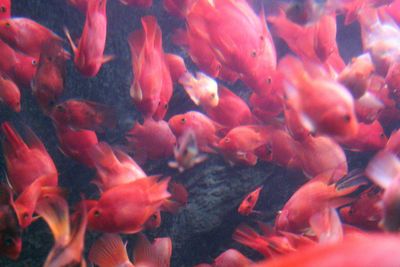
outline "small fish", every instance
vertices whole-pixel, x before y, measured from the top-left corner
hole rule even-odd
[[[133,256],[135,260],[134,262],[135,266],[149,266],[166,267],[170,267],[170,260],[172,253],[172,242],[169,237],[159,238],[155,238],[152,244],[143,233],[138,235],[138,240],[135,245],[133,252]]]
[[[263,187],[264,186],[260,186],[246,196],[243,200],[238,208],[238,212],[242,215],[243,215],[247,216],[256,211],[253,211],[253,210],[258,200],[259,196],[260,193]]]
[[[107,31],[107,19],[106,10],[107,0],[94,0],[88,2],[85,25],[77,47],[71,37],[68,30],[65,27],[65,32],[74,54],[74,63],[75,65],[82,75],[89,77],[93,77],[97,75],[102,65],[112,60],[114,56],[104,56],[104,52],[105,48]]]
[[[170,193],[168,193],[167,189],[170,178],[164,179],[158,182],[158,176],[142,178],[126,184],[122,184],[111,188],[102,193],[101,197],[93,206],[88,213],[88,225],[89,229],[113,233],[136,233],[142,231],[146,222],[157,210],[159,210],[164,201],[170,197]]]
[[[70,99],[53,107],[52,112],[51,110],[50,115],[54,122],[61,125],[69,127],[75,130],[79,129],[83,129],[97,131],[103,131],[108,128],[115,128],[117,122],[116,121],[115,114],[112,108],[102,104],[86,100],[74,99]]]
[[[1,75],[0,73],[0,101],[4,103],[14,111],[16,112],[20,112],[21,110],[21,94],[19,88],[6,74],[2,73]]]
[[[14,17],[1,20],[0,25],[0,38],[14,49],[32,57],[38,57],[44,48],[44,45],[48,42],[52,40],[57,41],[63,41],[60,37],[50,30],[44,26],[30,19],[26,18],[18,18]]]
[[[2,19],[6,19],[11,17],[11,0],[1,0],[0,3],[0,20]]]
[[[171,117],[168,123],[172,131],[178,138],[183,135],[186,131],[190,129],[193,131],[200,151],[210,153],[215,153],[214,148],[217,146],[219,138],[217,135],[217,131],[222,127],[217,123],[212,120],[202,113],[195,111],[190,111],[183,114],[179,114]]]
[[[189,129],[179,138],[178,145],[174,147],[174,153],[175,161],[171,161],[168,163],[169,167],[178,169],[180,173],[183,172],[206,160],[208,156],[199,154],[196,138],[193,130]]]
[[[214,107],[218,106],[219,101],[218,92],[218,85],[216,81],[208,76],[201,72],[197,72],[195,78],[190,72],[186,72],[179,78],[179,82],[184,88],[186,92],[194,103],[198,105],[209,107]]]
[[[40,55],[39,62],[35,76],[31,83],[32,91],[43,110],[48,113],[55,104],[58,98],[62,93],[64,89],[65,63],[67,59],[63,48],[61,42],[50,41],[44,48]]]

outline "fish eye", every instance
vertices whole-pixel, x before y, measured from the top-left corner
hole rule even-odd
[[[184,124],[186,123],[186,118],[182,117],[184,118],[181,118],[181,123]]]
[[[213,100],[216,96],[216,94],[214,93],[213,94],[212,92],[211,97]]]
[[[11,25],[9,22],[6,22],[5,25],[8,29]]]
[[[95,209],[94,214],[95,217],[99,217],[100,215],[100,211],[96,210]]]
[[[166,104],[168,103],[164,104],[164,109],[168,109],[168,104]]]
[[[57,111],[64,112],[66,111],[64,107],[61,105],[57,105],[56,107]]]
[[[35,66],[37,65],[37,62],[34,58],[32,61],[32,65]]]
[[[384,138],[385,136],[384,132],[383,134],[382,132],[380,135],[380,138]]]
[[[254,49],[252,52],[251,50],[251,55],[252,57],[256,57],[257,55],[256,51]]]
[[[269,77],[267,79],[267,84],[271,84],[272,83],[272,79],[273,78]]]
[[[217,68],[218,71],[222,69],[222,65],[220,63],[219,65],[218,63]]]
[[[157,219],[157,215],[155,214],[154,213],[151,217],[151,221],[152,219],[153,221]]]
[[[347,114],[343,116],[343,120],[347,123],[351,121],[351,116],[348,114]]]
[[[29,215],[26,211],[23,215],[23,219],[25,219],[25,220],[29,218]]]
[[[225,139],[224,137],[224,142],[227,143],[229,143],[231,141],[230,138],[226,137]]]
[[[248,203],[249,202],[251,202],[253,198],[251,195],[247,198]]]
[[[264,36],[262,35],[260,35],[260,40],[263,41],[264,40]]]
[[[5,13],[7,10],[8,9],[4,6],[1,6],[0,8],[0,12]]]

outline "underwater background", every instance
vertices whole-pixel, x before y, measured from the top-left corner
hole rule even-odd
[[[189,203],[176,215],[162,213],[162,224],[159,229],[145,232],[151,237],[170,236],[174,247],[170,266],[191,266],[203,262],[209,262],[222,252],[229,248],[238,248],[253,259],[261,259],[259,255],[233,241],[231,237],[234,230],[240,223],[255,220],[237,214],[237,207],[246,194],[262,184],[264,188],[255,209],[264,211],[255,218],[272,224],[276,213],[295,191],[304,181],[299,174],[262,161],[253,167],[236,166],[232,167],[225,163],[221,156],[209,154],[209,160],[181,174],[167,167],[168,160],[158,161],[148,161],[143,168],[148,174],[159,174],[172,175],[174,179],[185,185],[189,193]],[[122,143],[124,133],[140,118],[140,114],[136,111],[129,95],[129,89],[132,78],[130,53],[127,41],[128,34],[141,27],[140,18],[145,15],[155,15],[163,32],[163,47],[166,52],[178,54],[184,58],[189,70],[197,70],[186,53],[170,41],[173,29],[184,26],[184,22],[166,13],[160,1],[154,1],[153,6],[147,9],[123,6],[117,0],[109,0],[107,6],[108,26],[107,41],[105,54],[115,55],[115,59],[103,65],[97,77],[87,79],[78,73],[72,61],[68,61],[65,89],[59,101],[74,98],[81,98],[91,100],[109,105],[116,109],[119,119],[117,128],[100,135],[99,139],[114,145]],[[9,120],[18,128],[22,124],[28,124],[44,143],[55,163],[60,175],[60,186],[68,189],[68,199],[71,206],[79,200],[81,191],[89,198],[96,195],[96,188],[90,181],[96,173],[59,152],[57,140],[51,119],[43,115],[36,101],[27,88],[22,88],[22,111],[18,114],[3,107],[0,114],[1,122]],[[49,28],[59,35],[64,37],[63,27],[67,27],[73,36],[79,36],[83,27],[85,16],[62,0],[14,0],[12,4],[12,16],[28,17]],[[4,257],[0,258],[0,266],[41,266],[53,244],[53,238],[44,221],[38,220],[23,232],[23,248],[19,261],[10,261]],[[343,18],[339,17],[337,38],[341,54],[346,63],[354,55],[361,54],[360,27],[355,23],[345,28],[341,27]],[[189,99],[180,85],[175,85],[174,93],[166,119],[175,114],[198,109]],[[239,82],[228,87],[246,100],[251,91]],[[90,231],[86,234],[85,255],[98,234]],[[362,163],[363,159],[351,154],[348,158],[350,169]],[[275,44],[280,56],[289,50],[282,41],[276,40]],[[130,255],[135,235],[127,236],[128,244],[128,252]],[[4,158],[1,167],[5,171]],[[260,8],[261,1],[254,4]],[[69,49],[69,45],[65,43],[64,47]],[[269,3],[264,2],[265,9]]]

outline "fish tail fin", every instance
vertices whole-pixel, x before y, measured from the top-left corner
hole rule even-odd
[[[162,209],[171,213],[177,213],[181,207],[185,206],[188,200],[188,193],[185,187],[181,184],[173,182],[172,181],[169,185],[169,192],[171,193],[171,197],[164,202],[162,206]]]
[[[68,205],[64,198],[57,195],[52,194],[50,195],[42,195],[42,198],[38,202],[36,208],[36,213],[40,215],[46,222],[50,228],[54,237],[55,243],[59,245],[64,246],[69,241],[70,233],[69,216]]]
[[[88,259],[89,257],[89,261],[99,266],[121,266],[125,263],[130,261],[129,260],[126,249],[126,245],[123,242],[120,236],[116,234],[104,234],[99,238],[97,239],[90,249]]]
[[[243,245],[253,249],[267,256],[266,254],[271,255],[272,253],[268,247],[267,241],[260,236],[257,232],[248,226],[243,224],[240,224],[236,229],[232,237],[235,241]]]
[[[380,186],[381,188],[388,189],[392,183],[394,179],[399,177],[400,173],[400,160],[392,153],[388,151],[384,150],[373,157],[373,158],[368,164],[366,171],[366,176],[376,184]]]
[[[149,264],[149,266],[163,266],[167,263],[169,263],[172,252],[172,243],[170,238],[156,238],[152,245],[144,234],[138,233],[138,240],[135,246],[133,253],[135,261],[135,264],[139,265],[142,264]]]
[[[343,234],[342,224],[336,209],[327,207],[321,211],[316,213],[309,218],[310,225],[312,229],[317,236],[320,243],[334,243],[342,240]]]

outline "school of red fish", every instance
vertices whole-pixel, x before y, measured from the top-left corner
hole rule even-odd
[[[382,0],[272,1],[256,11],[251,0],[162,0],[166,13],[184,20],[186,27],[176,29],[171,39],[174,45],[181,47],[198,68],[195,74],[187,70],[183,57],[164,52],[162,33],[155,16],[141,17],[141,26],[125,38],[130,47],[133,78],[129,90],[133,106],[142,114],[143,124],[137,122],[125,135],[125,144],[115,147],[97,138],[97,133],[117,127],[117,119],[113,107],[79,98],[59,102],[66,75],[65,64],[70,59],[80,74],[88,78],[96,76],[103,64],[119,58],[104,54],[107,35],[107,0],[66,0],[86,17],[81,36],[76,43],[66,27],[64,37],[28,18],[12,17],[10,0],[0,0],[0,101],[15,112],[21,112],[21,88],[30,88],[44,115],[52,119],[60,148],[66,156],[96,171],[92,181],[98,188],[99,199],[82,199],[71,211],[66,199],[66,189],[59,187],[58,170],[42,142],[28,126],[23,125],[19,133],[9,121],[1,123],[2,143],[8,181],[0,185],[0,255],[17,261],[23,248],[21,235],[34,221],[44,219],[54,237],[54,244],[43,266],[86,266],[87,262],[102,267],[135,266],[168,267],[174,250],[170,237],[159,237],[150,242],[141,231],[159,227],[162,222],[161,212],[177,213],[191,199],[184,186],[163,175],[149,175],[139,166],[148,160],[170,159],[168,166],[181,173],[207,160],[207,154],[219,154],[230,165],[253,166],[257,164],[275,164],[297,172],[307,180],[282,207],[273,226],[255,219],[253,227],[242,223],[233,234],[234,240],[260,253],[266,259],[256,262],[234,249],[226,250],[210,264],[202,263],[196,267],[347,266],[400,266],[400,257],[396,256],[400,248],[400,149],[400,130],[387,135],[391,125],[400,118],[400,0]],[[348,62],[342,59],[336,40],[337,16],[343,16],[345,26],[356,22],[360,25],[363,54],[356,55]],[[184,90],[200,111],[191,110],[165,119],[174,90]],[[254,209],[264,186],[260,186],[245,196],[237,212],[247,217],[264,211]],[[360,153],[369,152],[370,158],[364,168],[351,170],[344,150]],[[103,233],[90,248],[87,260],[84,256],[85,231],[97,231]],[[130,258],[120,234],[137,234],[133,255]],[[227,87],[237,82],[252,93],[248,99],[242,99]],[[152,0],[120,0],[120,4],[146,8],[152,6]],[[274,40],[279,38],[284,41],[291,51],[285,55],[277,55]]]

